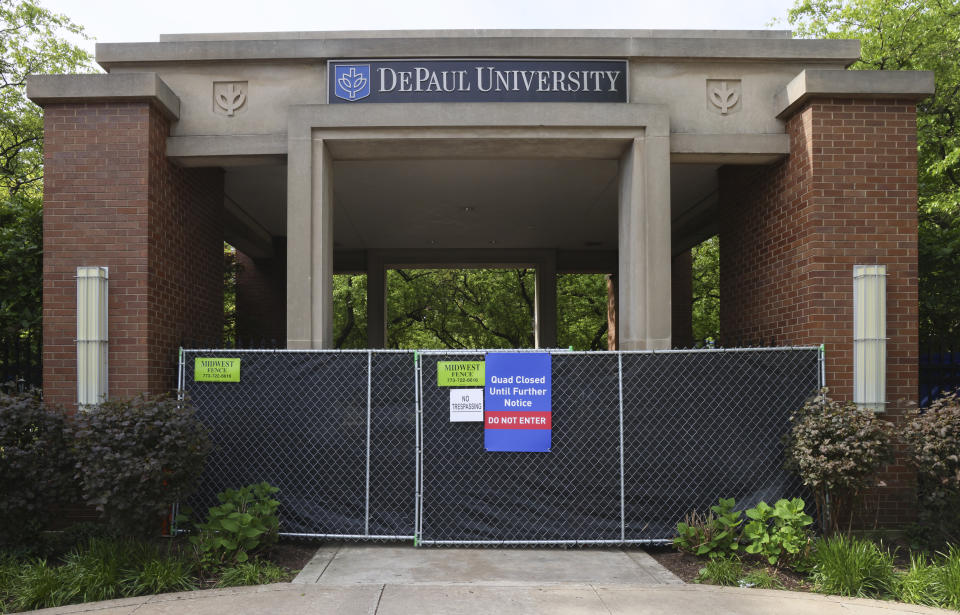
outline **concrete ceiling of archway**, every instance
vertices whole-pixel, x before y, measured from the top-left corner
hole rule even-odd
[[[461,248],[551,248],[572,250],[617,248],[617,162],[612,160],[562,160],[428,160],[336,161],[334,167],[334,223],[335,245],[338,249]],[[286,235],[286,166],[278,165],[226,169],[226,195],[274,237]],[[691,211],[709,211],[717,199],[716,164],[675,164],[671,166],[672,217],[676,220],[690,216]]]

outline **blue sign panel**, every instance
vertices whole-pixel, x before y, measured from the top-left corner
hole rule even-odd
[[[509,452],[549,452],[551,448],[552,431],[551,374],[551,355],[544,353],[487,353],[485,360],[484,414],[484,442],[486,451]]]
[[[469,60],[398,60],[330,61],[328,65],[328,102],[332,104],[369,103],[487,102],[628,102],[628,73],[626,60],[535,60],[473,59]]]

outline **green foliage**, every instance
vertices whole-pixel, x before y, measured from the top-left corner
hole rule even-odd
[[[695,582],[700,583],[705,583],[724,586],[738,586],[743,575],[743,565],[739,558],[735,556],[719,556],[707,560],[704,567],[700,570]]]
[[[941,555],[941,560],[937,575],[937,582],[941,606],[960,611],[960,547],[950,545],[947,552]]]
[[[900,602],[937,607],[942,602],[938,595],[939,591],[938,582],[939,568],[927,559],[924,555],[911,553],[909,568],[901,574],[897,575],[891,587],[891,592],[894,598]]]
[[[228,587],[267,584],[288,581],[291,575],[284,569],[270,562],[257,559],[253,559],[223,570],[217,583],[217,587]]]
[[[816,590],[823,593],[847,596],[870,597],[879,597],[895,587],[895,580],[892,554],[871,541],[839,535],[818,540],[813,549],[813,579]]]
[[[720,257],[719,236],[714,236],[691,249],[692,269],[693,310],[692,314],[693,338],[696,342],[718,339],[720,334],[720,281],[719,277]]]
[[[224,272],[224,293],[223,308],[224,312],[223,323],[223,343],[228,347],[235,347],[237,340],[237,280],[242,267],[237,256],[237,250],[225,242],[223,246]]]
[[[798,0],[789,15],[789,22],[801,37],[856,39],[861,40],[861,59],[852,67],[856,69],[911,70],[933,70],[936,78],[936,93],[917,105],[919,204],[920,337],[922,341],[938,335],[960,335],[960,63],[956,46],[960,36],[960,6],[955,1],[929,0],[845,0]]]
[[[26,545],[36,542],[37,535],[54,513],[56,505],[70,502],[77,494],[73,473],[74,460],[70,452],[69,428],[65,414],[61,410],[47,408],[36,394],[28,393],[7,395],[0,392],[0,491],[3,495],[0,499],[0,546]]]
[[[749,541],[745,549],[747,553],[760,555],[766,558],[769,564],[777,566],[789,561],[792,568],[799,570],[807,569],[811,542],[811,538],[808,528],[812,523],[812,518],[804,512],[804,502],[800,497],[792,500],[779,499],[773,508],[761,501],[757,506],[745,511],[746,516],[752,520],[743,527],[743,538]]]
[[[248,561],[250,555],[262,547],[276,540],[278,528],[277,510],[280,503],[272,497],[280,490],[264,482],[236,489],[229,489],[216,495],[222,504],[209,508],[207,522],[195,524],[199,533],[189,538],[198,554],[202,567],[208,569],[227,564],[242,563]]]
[[[937,399],[926,409],[918,412],[906,423],[901,432],[910,454],[909,461],[917,470],[919,483],[918,498],[921,505],[921,517],[923,521],[938,526],[942,534],[956,533],[958,527],[957,510],[960,505],[960,398],[954,393]]]
[[[685,520],[677,524],[677,536],[673,541],[674,546],[681,550],[698,555],[725,556],[739,550],[739,529],[743,522],[741,511],[734,511],[735,500],[720,498],[717,505],[712,506],[709,513],[705,514],[694,512],[688,514]]]
[[[65,36],[82,35],[82,29],[63,16],[51,12],[30,1],[0,0],[0,338],[16,335],[27,338],[39,328],[41,316],[42,228],[41,222],[42,154],[43,123],[41,109],[26,98],[26,77],[32,74],[41,73],[88,72],[91,60],[86,52],[66,41]]]
[[[169,398],[142,395],[130,400],[111,400],[77,413],[76,422],[77,479],[81,482],[84,498],[121,532],[131,536],[157,533],[160,527],[159,519],[173,503],[185,499],[196,486],[207,454],[211,447],[205,427],[197,420],[190,404]]]
[[[63,590],[66,594],[68,602],[89,602],[116,598],[122,596],[123,580],[123,569],[133,557],[131,553],[136,544],[124,541],[101,539],[91,539],[86,546],[77,548],[64,557],[64,564],[59,570]]]
[[[49,565],[45,559],[38,559],[21,566],[19,572],[11,584],[11,596],[10,605],[14,611],[22,611],[61,606],[69,602],[69,595],[63,584],[60,569]]]
[[[404,269],[387,271],[387,292],[388,346],[395,348],[533,348],[533,322],[535,298],[535,278],[533,269]],[[607,283],[604,274],[566,274],[557,276],[558,346],[585,350],[605,350],[607,346]],[[334,343],[335,348],[365,348],[367,315],[365,275],[335,275],[333,291]]]
[[[123,570],[122,582],[124,595],[130,596],[155,594],[171,592],[187,591],[198,589],[193,573],[193,565],[183,557],[176,555],[158,555],[145,559],[139,566],[129,567]]]
[[[890,436],[891,424],[880,420],[871,410],[861,409],[851,403],[842,403],[828,398],[828,389],[823,389],[790,418],[791,426],[786,443],[787,467],[796,472],[814,494],[816,505],[825,529],[834,532],[840,531],[842,522],[852,520],[854,502],[864,488],[871,485],[876,473],[882,464],[892,459]]]

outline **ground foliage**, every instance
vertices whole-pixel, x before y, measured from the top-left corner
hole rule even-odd
[[[935,72],[937,93],[917,105],[919,204],[920,333],[922,341],[941,336],[960,336],[960,43],[960,2],[953,0],[799,0],[789,14],[789,22],[800,37],[860,39],[861,59],[851,68],[867,70],[931,70]]]
[[[76,480],[80,483],[86,503],[96,508],[108,522],[130,536],[157,534],[162,515],[168,511],[171,503],[185,499],[195,488],[211,445],[206,428],[198,421],[190,404],[167,397],[142,395],[130,400],[111,400],[84,409],[76,414],[74,442],[77,461]]]
[[[904,426],[901,432],[909,451],[908,461],[917,469],[919,486],[918,493],[921,521],[938,530],[943,535],[955,541],[959,538],[960,523],[957,518],[957,511],[960,504],[960,397],[955,393],[938,398],[928,408],[916,412]]]
[[[35,393],[8,394],[0,393],[0,495],[0,547],[20,546],[32,542],[55,513],[57,505],[72,504],[78,494],[73,477],[74,458],[71,454],[68,419],[62,410],[47,408]]]
[[[876,485],[876,474],[882,465],[892,460],[891,434],[892,424],[879,419],[872,410],[860,408],[850,402],[840,402],[829,398],[827,389],[823,389],[790,418],[791,427],[786,437],[787,467],[799,475],[803,483],[812,491],[821,525],[826,531],[835,533],[852,523],[855,502],[865,488]]]

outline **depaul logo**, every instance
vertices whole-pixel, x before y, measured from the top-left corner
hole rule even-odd
[[[335,95],[339,98],[349,101],[355,101],[366,97],[370,95],[370,65],[335,65]]]

